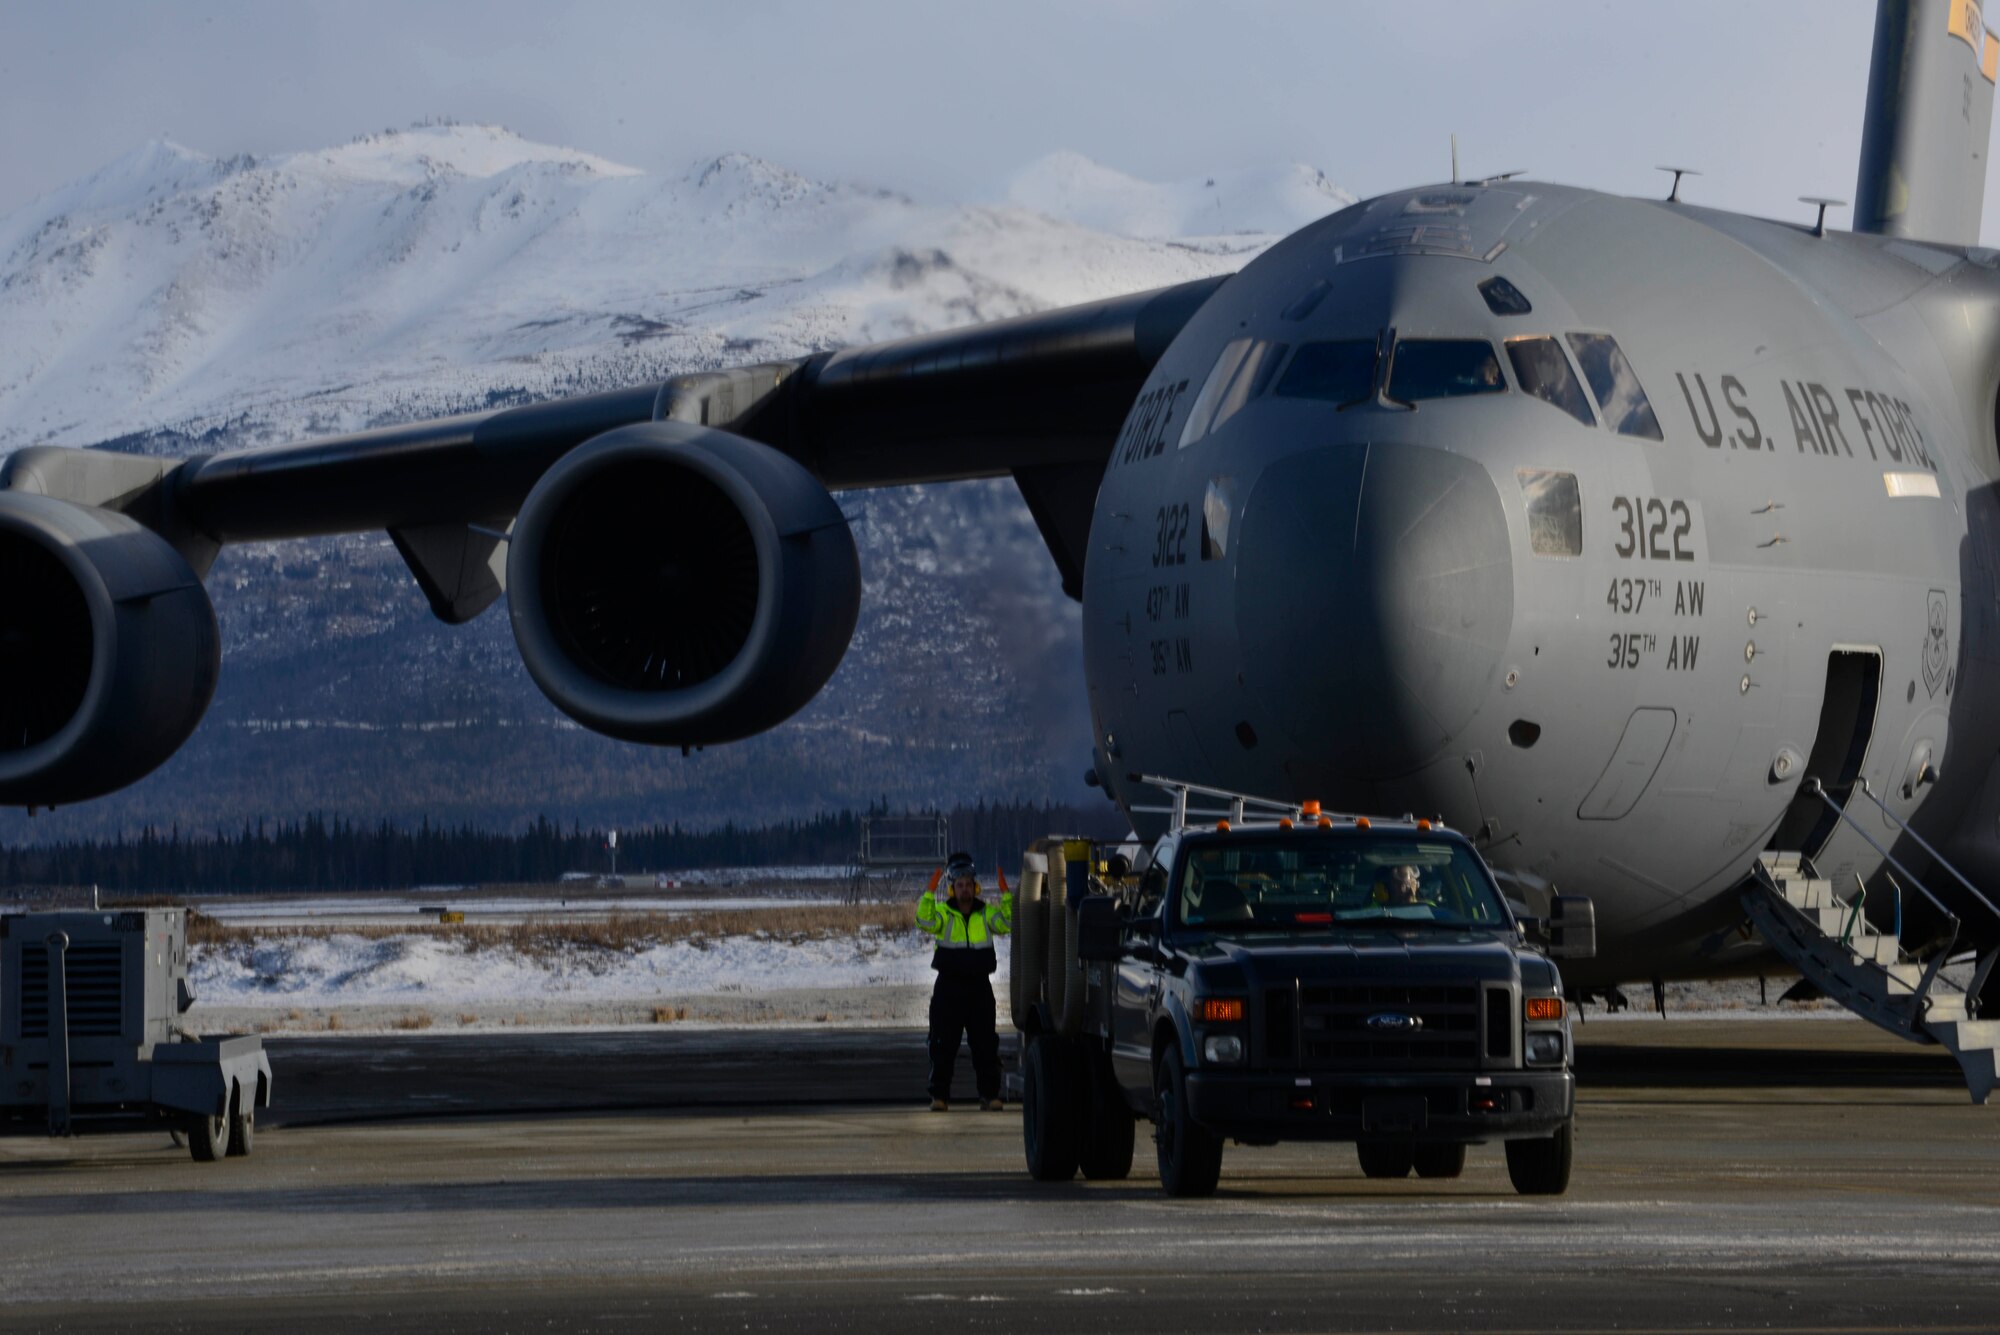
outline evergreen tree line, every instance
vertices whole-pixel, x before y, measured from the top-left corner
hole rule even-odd
[[[611,868],[606,831],[573,824],[566,830],[544,815],[519,834],[422,823],[414,829],[312,816],[293,822],[247,822],[240,830],[195,834],[149,828],[117,839],[0,847],[0,889],[98,885],[105,893],[160,894],[273,891],[341,891],[401,889],[424,885],[554,882],[567,872],[603,873]],[[864,814],[884,814],[840,811],[798,820],[692,829],[675,824],[619,831],[617,863],[621,874],[752,866],[851,865],[858,855]],[[952,848],[968,849],[985,869],[1001,856],[1011,865],[1033,838],[1056,832],[1117,838],[1127,827],[1108,802],[1083,809],[1066,804],[984,803],[947,812]]]

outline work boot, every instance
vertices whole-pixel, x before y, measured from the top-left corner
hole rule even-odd
[[[933,1098],[928,1109],[933,1112],[947,1112],[949,1108],[949,1102],[942,1098]]]
[[[996,1097],[989,1099],[981,1099],[981,1111],[1002,1111],[1004,1106],[1001,1098]]]

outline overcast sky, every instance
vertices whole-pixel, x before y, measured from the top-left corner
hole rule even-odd
[[[1468,174],[1523,168],[1539,177],[1638,194],[1664,188],[1652,166],[1669,161],[1704,170],[1685,197],[1724,207],[1803,218],[1799,194],[1852,198],[1872,28],[1873,0],[1749,3],[1745,0],[1302,3],[818,0],[812,3],[439,0],[305,2],[0,0],[0,215],[158,135],[216,154],[322,147],[433,115],[502,123],[533,139],[572,146],[651,170],[676,170],[701,157],[739,148],[813,174],[896,187],[925,198],[997,199],[1013,171],[1060,147],[1154,180],[1296,159],[1362,195],[1446,176],[1454,131]],[[2000,238],[2000,182],[1989,179],[1985,240]]]

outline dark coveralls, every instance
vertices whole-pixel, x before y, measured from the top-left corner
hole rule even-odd
[[[984,1100],[999,1099],[1002,1079],[995,1000],[989,979],[998,967],[992,937],[1011,932],[1012,897],[1002,881],[1001,904],[992,907],[975,897],[969,909],[962,912],[953,900],[936,896],[935,885],[922,896],[916,914],[917,924],[937,941],[931,968],[938,973],[929,1007],[929,1092],[934,1099],[947,1100],[962,1035],[969,1043],[979,1097]]]

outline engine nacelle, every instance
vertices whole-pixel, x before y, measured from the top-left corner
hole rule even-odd
[[[212,697],[219,667],[220,643],[213,608],[198,576],[178,552],[156,533],[121,514],[28,492],[0,492],[0,805],[50,806],[98,797],[139,779],[172,755],[198,725]]]
[[[830,494],[804,467],[774,449],[733,434],[682,422],[662,421],[614,429],[574,449],[546,473],[526,499],[513,526],[508,561],[508,593],[514,633],[527,671],[550,700],[579,723],[611,737],[660,745],[700,746],[739,739],[776,726],[808,702],[831,676],[849,643],[859,611],[860,579],[853,534]]]

